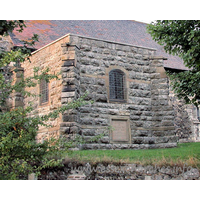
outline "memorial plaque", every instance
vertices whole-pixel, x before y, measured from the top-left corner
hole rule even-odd
[[[128,121],[126,120],[122,120],[112,119],[111,124],[113,128],[112,134],[112,138],[113,142],[128,142],[129,140],[128,125]]]

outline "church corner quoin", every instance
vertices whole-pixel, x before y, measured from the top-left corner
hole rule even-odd
[[[161,148],[176,147],[177,143],[180,138],[177,134],[177,129],[184,128],[177,116],[181,113],[175,103],[179,101],[173,96],[169,86],[169,80],[166,74],[163,65],[165,58],[161,57],[156,57],[156,49],[147,48],[81,36],[69,34],[34,52],[31,57],[31,63],[27,61],[22,66],[24,69],[24,76],[27,77],[32,73],[33,67],[50,67],[50,73],[61,72],[61,80],[51,80],[48,86],[48,102],[41,105],[39,98],[34,100],[34,104],[35,111],[40,114],[45,114],[52,110],[68,103],[88,92],[86,99],[95,102],[64,113],[58,119],[48,122],[55,127],[49,129],[41,127],[37,139],[40,140],[45,136],[62,134],[67,136],[80,135],[87,141],[91,140],[96,136],[102,133],[105,133],[98,141],[85,143],[79,147],[82,149],[128,149]],[[190,136],[181,136],[187,140],[193,134],[192,130]],[[40,89],[36,87],[34,92],[38,93]],[[27,98],[24,102],[28,102],[33,99]],[[189,120],[188,127],[191,124]]]

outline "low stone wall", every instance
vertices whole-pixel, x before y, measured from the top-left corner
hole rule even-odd
[[[184,166],[162,166],[152,165],[144,166],[137,164],[130,164],[108,163],[99,163],[95,164],[85,163],[69,162],[62,167],[43,170],[37,180],[200,180],[199,170],[185,164]]]

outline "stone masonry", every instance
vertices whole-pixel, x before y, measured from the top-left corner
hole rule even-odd
[[[173,108],[169,103],[169,83],[163,67],[163,62],[164,58],[158,57],[154,57],[155,50],[142,47],[130,46],[131,45],[121,44],[73,35],[69,35],[69,43],[62,43],[62,71],[63,83],[61,97],[61,102],[64,105],[82,95],[86,92],[88,92],[87,100],[93,100],[94,103],[70,111],[63,115],[60,130],[62,134],[78,134],[89,140],[100,133],[104,133],[104,137],[100,141],[82,145],[82,149],[115,149],[130,148],[134,149],[145,148],[155,148],[176,147],[177,137],[175,136],[174,117],[174,112]],[[124,72],[126,79],[126,85],[127,99],[125,103],[117,102],[110,102],[109,97],[109,72],[114,69],[118,69]],[[115,132],[106,130],[111,124],[115,119],[120,123],[126,122],[128,139],[127,141],[119,141],[115,142],[112,137]]]
[[[63,167],[57,168],[53,168],[45,169],[41,171],[41,175],[36,180],[200,180],[200,176],[199,169],[187,165],[179,166],[176,165],[172,166],[146,165],[135,164],[103,163],[87,163],[71,162],[67,162],[69,163],[64,163]],[[35,180],[36,177],[29,175],[29,180]]]
[[[84,106],[75,110],[70,110],[55,120],[50,120],[48,123],[54,126],[50,128],[41,127],[37,139],[41,141],[44,137],[53,136],[64,135],[68,136],[77,134],[83,136],[85,140],[89,140],[104,132],[104,136],[100,141],[86,144],[79,147],[83,149],[112,149],[131,148],[135,149],[146,148],[159,148],[172,147],[176,146],[177,139],[182,142],[186,141],[196,141],[199,137],[199,122],[196,115],[196,109],[192,106],[187,106],[182,102],[177,100],[173,93],[169,88],[169,82],[164,69],[163,64],[165,58],[160,57],[156,57],[156,49],[147,48],[81,36],[68,34],[32,53],[31,62],[27,61],[21,65],[25,77],[30,77],[33,73],[33,67],[49,67],[52,74],[61,73],[60,80],[52,80],[49,85],[49,102],[40,106],[39,98],[29,98],[24,99],[25,107],[31,100],[34,104],[34,115],[39,115],[46,114],[51,111],[76,99],[82,95],[87,91],[89,93],[86,100],[93,100],[95,103]],[[116,69],[122,71],[125,75],[125,102],[112,102],[109,97],[109,72]],[[0,48],[3,50],[10,50],[12,46],[9,36],[0,40]],[[14,106],[22,105],[20,102],[20,94],[15,94],[14,102],[8,102]],[[31,88],[31,91],[37,94],[39,93],[39,87]],[[14,78],[18,77],[17,73]]]
[[[30,60],[32,62],[27,61],[23,63],[22,67],[24,68],[24,77],[29,77],[33,75],[33,68],[36,67],[40,67],[40,69],[45,69],[43,68],[49,67],[50,71],[49,73],[52,74],[56,74],[61,72],[61,66],[63,65],[62,56],[63,55],[61,45],[63,43],[68,43],[69,38],[67,37],[66,37],[56,42],[52,45],[49,45],[37,51],[33,52],[31,57]],[[61,106],[62,83],[61,77],[60,75],[60,80],[58,80],[54,79],[50,81],[49,86],[49,102],[46,103],[42,105],[40,105],[38,97],[28,97],[24,99],[24,101],[25,107],[29,102],[33,102],[33,106],[34,110],[32,114],[35,115],[40,115],[47,114]],[[59,136],[60,132],[60,125],[62,122],[62,117],[60,114],[59,118],[50,120],[48,124],[53,126],[51,128],[41,127],[40,128],[37,139],[38,141],[42,141],[44,139],[49,137],[50,136]],[[33,93],[38,94],[39,92],[39,86],[37,86],[33,88],[29,88],[29,90]]]

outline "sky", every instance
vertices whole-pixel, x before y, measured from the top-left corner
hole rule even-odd
[[[187,1],[182,1],[180,4],[180,1],[168,0],[167,2],[163,2],[159,0],[147,0],[133,1],[125,0],[121,1],[105,0],[97,1],[89,0],[81,1],[83,0],[65,1],[57,0],[50,3],[47,1],[36,0],[32,1],[25,1],[20,0],[16,1],[12,1],[12,6],[10,5],[10,1],[1,1],[1,8],[9,8],[9,13],[7,9],[2,9],[0,13],[0,19],[7,19],[11,20],[15,19],[34,20],[63,20],[124,20],[143,19],[147,20],[140,20],[148,24],[151,20],[148,19],[159,19],[161,20],[166,19],[171,20],[186,19],[190,20],[195,19],[199,19],[199,8],[200,2],[192,0],[188,3]]]

